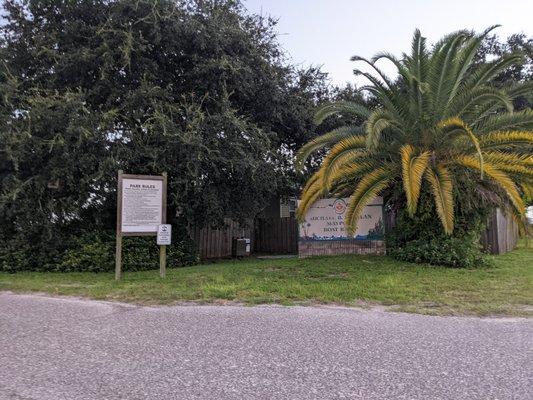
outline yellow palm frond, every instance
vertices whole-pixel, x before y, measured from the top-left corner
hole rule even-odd
[[[446,234],[452,234],[454,227],[454,212],[453,189],[452,179],[448,170],[442,165],[440,165],[435,168],[429,166],[426,170],[426,178],[430,184],[431,190],[432,190],[438,215],[440,219]],[[476,165],[480,165],[477,162]]]
[[[523,213],[525,209],[525,205],[515,184],[511,178],[504,172],[498,169],[492,163],[487,163],[485,166],[485,171],[488,177],[490,178],[499,186],[504,190],[514,206],[519,213]],[[478,165],[474,157],[470,156],[459,156],[454,161],[458,164],[473,169],[478,169]]]
[[[479,160],[481,177],[483,180],[483,165],[484,161],[483,156],[478,138],[474,134],[468,125],[461,119],[457,117],[453,117],[442,121],[437,124],[438,129],[458,129],[463,132],[474,146],[477,152]]]
[[[514,165],[521,165],[526,166],[533,167],[533,155],[526,154],[508,153],[503,152],[499,151],[492,151],[488,152],[483,153],[485,159],[490,162],[502,163],[506,163]]]
[[[320,169],[320,173],[324,183],[327,185],[329,181],[329,176],[346,163],[354,160],[358,157],[362,157],[366,154],[365,145],[365,138],[362,136],[352,136],[340,141],[329,151],[324,160]]]
[[[506,153],[498,151],[492,151],[490,152],[484,152],[484,158],[489,162],[496,164],[505,164],[515,166],[520,166],[529,168],[533,168],[533,155],[526,154],[512,153]]]
[[[528,202],[532,202],[533,200],[533,184],[530,184],[525,183],[521,184],[522,191],[524,194],[525,200]]]
[[[335,188],[336,185],[341,181],[347,179],[352,179],[356,177],[360,174],[365,172],[369,172],[375,168],[375,164],[369,159],[364,159],[362,160],[357,160],[357,162],[352,162],[351,164],[344,166],[340,168],[332,174],[329,178],[329,183],[331,188]]]
[[[479,138],[480,147],[484,150],[502,148],[516,146],[516,145],[533,144],[533,131],[501,131],[499,132],[495,132],[482,135]]]
[[[321,197],[326,193],[323,183],[319,177],[311,183],[307,185],[306,189],[302,192],[300,204],[298,206],[297,212],[297,216],[298,220],[302,221],[307,213],[309,209],[314,203],[317,200]]]
[[[308,191],[311,186],[312,185],[319,179],[321,175],[320,175],[319,171],[317,171],[309,178],[304,187],[302,191],[302,193],[304,193]]]
[[[332,176],[336,175],[340,169],[350,166],[358,163],[360,159],[365,158],[365,153],[358,151],[348,151],[336,157],[334,161],[328,163],[324,162],[320,169],[318,171],[324,184],[327,189],[331,189],[332,185],[333,185]]]
[[[518,164],[514,164],[497,162],[491,162],[491,165],[498,169],[509,173],[518,174],[523,176],[523,178],[533,180],[533,168]]]
[[[358,126],[342,126],[313,139],[300,148],[296,155],[295,164],[297,170],[301,170],[305,162],[311,154],[319,150],[333,145],[344,138],[364,133],[363,132],[362,128]]]
[[[371,172],[363,177],[358,184],[355,190],[350,198],[346,213],[345,222],[346,229],[349,234],[353,234],[357,227],[357,223],[365,206],[377,196],[381,191],[387,187],[392,177],[392,173],[390,167],[381,167]]]
[[[409,145],[403,145],[400,151],[402,166],[402,175],[403,185],[407,200],[407,208],[409,215],[413,216],[416,211],[418,200],[419,200],[422,177],[428,165],[429,159],[431,153],[428,151],[424,152],[418,156],[415,156],[415,150],[413,146]]]

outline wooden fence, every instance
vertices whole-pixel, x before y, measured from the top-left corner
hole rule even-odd
[[[277,218],[257,219],[253,222],[249,222],[248,226],[242,226],[227,218],[225,227],[217,229],[213,228],[195,228],[189,229],[191,237],[198,246],[201,259],[227,258],[232,256],[232,244],[233,238],[243,237],[250,238],[253,254],[298,254],[298,226],[295,217],[290,218]],[[518,231],[517,226],[512,219],[508,218],[499,210],[495,210],[489,219],[488,227],[482,238],[482,243],[487,250],[494,254],[500,254],[512,250],[516,245],[518,238]],[[388,230],[394,225],[396,219],[394,214],[385,213],[385,224]]]
[[[493,254],[501,254],[513,250],[516,246],[519,237],[518,226],[514,220],[510,217],[505,215],[500,209],[495,209],[489,217],[487,228],[482,236],[481,241],[486,250]]]
[[[232,246],[233,238],[244,237],[251,238],[252,231],[251,227],[243,226],[229,219],[225,219],[225,226],[221,228],[210,228],[212,227],[197,228],[193,227],[189,229],[189,234],[191,235],[191,239],[197,244],[199,251],[199,255],[201,259],[206,259],[227,258],[232,256]]]
[[[255,253],[262,254],[298,254],[298,228],[296,219],[292,216],[287,218],[276,218],[256,219],[254,226],[253,248]]]

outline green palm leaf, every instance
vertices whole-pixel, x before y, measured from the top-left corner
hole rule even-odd
[[[326,104],[319,108],[316,113],[314,119],[314,123],[318,125],[322,123],[325,119],[331,116],[338,115],[343,115],[349,117],[357,117],[366,118],[370,115],[370,110],[363,105],[353,102],[344,101],[330,104]]]
[[[306,144],[298,151],[295,163],[297,169],[301,169],[309,156],[316,151],[325,147],[333,145],[346,138],[351,136],[360,135],[364,133],[362,128],[358,126],[343,126],[317,137]]]

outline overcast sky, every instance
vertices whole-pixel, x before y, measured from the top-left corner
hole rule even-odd
[[[388,51],[397,55],[409,51],[411,39],[415,28],[419,28],[424,36],[433,43],[449,32],[465,28],[481,31],[491,25],[498,24],[503,25],[495,31],[500,37],[506,37],[511,34],[523,32],[530,36],[533,34],[533,0],[365,0],[244,0],[244,4],[250,12],[273,16],[278,19],[279,41],[292,62],[302,66],[321,65],[324,71],[329,73],[333,83],[341,85],[347,82],[355,82],[352,72],[355,64],[349,60],[352,55],[370,57],[379,51]],[[384,63],[382,67],[391,74],[394,69]]]

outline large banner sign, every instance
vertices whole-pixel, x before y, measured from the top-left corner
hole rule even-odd
[[[384,229],[383,220],[383,202],[381,197],[377,197],[365,207],[358,222],[356,231],[351,238],[345,230],[344,219],[349,198],[337,198],[322,199],[315,202],[306,215],[304,220],[299,227],[299,234],[300,240],[308,240],[323,241],[356,239],[363,240],[368,240],[373,239],[378,240],[383,238]]]

